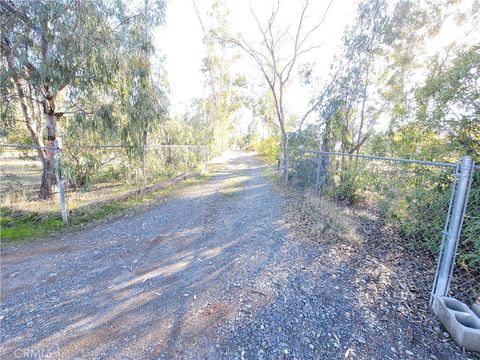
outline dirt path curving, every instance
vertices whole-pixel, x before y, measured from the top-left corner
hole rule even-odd
[[[380,327],[370,325],[356,299],[355,288],[340,276],[346,265],[333,263],[317,244],[297,238],[283,221],[283,200],[263,177],[263,163],[251,153],[233,152],[226,157],[224,167],[212,180],[142,214],[132,215],[54,240],[22,245],[2,251],[1,356],[5,359],[213,359],[221,358],[256,359],[334,359],[461,358],[433,341],[427,346],[428,334],[419,333],[415,338],[408,337],[409,325],[393,320]]]

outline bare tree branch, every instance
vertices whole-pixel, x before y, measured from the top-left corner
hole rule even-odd
[[[315,110],[316,110],[323,100],[330,88],[334,83],[337,77],[340,72],[340,68],[335,74],[328,84],[325,86],[324,90],[321,95],[307,111],[302,117],[299,124],[298,129],[298,131],[301,131],[302,126],[307,117]]]
[[[263,26],[250,3],[250,10],[257,26],[261,39],[257,47],[250,44],[242,38],[237,39],[225,34],[220,38],[240,48],[249,56],[253,59],[265,79],[272,94],[278,120],[278,124],[280,129],[282,142],[282,150],[284,161],[284,171],[285,181],[288,182],[288,139],[285,124],[285,114],[284,103],[285,87],[290,78],[298,57],[322,45],[317,45],[305,46],[307,41],[323,23],[333,1],[334,0],[330,0],[321,20],[303,35],[304,22],[310,1],[306,0],[302,7],[294,36],[292,37],[293,47],[291,54],[284,58],[280,47],[284,38],[290,34],[289,27],[283,30],[278,31],[275,29],[276,21],[280,8],[280,1],[277,2],[266,22],[266,26]],[[302,123],[311,111],[318,105],[313,104],[312,109],[309,109],[302,119]]]

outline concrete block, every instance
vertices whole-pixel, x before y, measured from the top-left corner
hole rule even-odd
[[[439,296],[435,296],[432,308],[433,311],[452,337],[460,347],[467,349],[465,350],[480,352],[480,319],[467,305],[453,298]]]
[[[478,317],[480,318],[480,304],[475,304],[472,306],[472,310],[477,316]]]

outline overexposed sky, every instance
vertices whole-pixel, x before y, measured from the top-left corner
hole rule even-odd
[[[166,66],[171,93],[171,112],[183,112],[191,99],[203,96],[203,75],[200,71],[202,59],[205,55],[202,39],[202,32],[197,18],[192,0],[171,0],[167,3],[166,16],[166,25],[159,28],[155,37],[156,46],[166,57]],[[324,77],[328,75],[329,67],[336,49],[340,42],[345,25],[353,20],[357,1],[336,0],[332,3],[325,21],[315,34],[315,41],[322,44],[321,48],[314,50],[306,56],[299,59],[298,65],[306,62],[315,63],[316,76]],[[253,39],[258,38],[258,31],[249,7],[250,3],[259,19],[265,19],[277,1],[269,0],[256,1],[238,0],[225,0],[225,5],[230,9],[231,25],[232,34],[242,33],[246,38]],[[308,89],[301,88],[294,80],[290,88],[290,102],[286,105],[294,111],[300,111],[307,106],[310,96]],[[301,1],[293,0],[285,1],[281,2],[279,18],[282,24],[293,23],[292,26],[296,26],[300,12]],[[313,23],[322,17],[329,1],[325,0],[310,1],[308,22]],[[261,82],[261,79],[251,79],[260,75],[246,55],[243,71],[249,81]],[[195,0],[204,21],[207,21],[207,11],[211,8],[212,0]]]
[[[165,56],[170,92],[171,114],[184,113],[192,99],[204,96],[204,76],[201,72],[201,62],[205,54],[202,38],[202,32],[192,0],[168,0],[166,11],[166,24],[158,28],[155,34],[155,44],[160,54]],[[354,21],[358,0],[334,0],[324,22],[313,37],[316,44],[323,44],[320,48],[313,51],[300,58],[296,64],[314,63],[314,77],[326,80],[334,57],[338,52],[345,27]],[[253,41],[259,37],[258,29],[250,10],[250,5],[260,20],[267,18],[277,0],[224,0],[224,3],[230,11],[231,33],[235,35],[241,33],[244,37]],[[458,26],[451,17],[444,25],[437,37],[427,42],[426,54],[422,56],[426,59],[437,52],[444,53],[445,47],[453,42],[469,44],[480,42],[479,19],[470,18],[469,22]],[[287,116],[294,114],[301,116],[308,108],[308,104],[315,90],[300,85],[297,78],[292,80],[286,96]],[[282,26],[297,26],[302,0],[281,0],[279,18]],[[251,60],[245,55],[235,70],[244,74],[250,83],[261,84],[263,80]],[[315,24],[322,16],[330,0],[310,0],[307,23]],[[203,21],[208,24],[207,13],[211,7],[213,0],[195,0]],[[459,5],[465,9],[470,9],[474,0],[463,0]],[[425,69],[421,69],[418,77],[420,83],[425,76]],[[245,123],[251,119],[251,115],[244,113]],[[380,123],[387,124],[389,119],[382,119]]]

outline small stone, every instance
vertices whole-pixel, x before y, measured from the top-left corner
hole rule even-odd
[[[446,338],[449,338],[450,336],[448,332],[443,332],[443,336]]]
[[[409,356],[413,356],[414,354],[414,353],[408,350],[406,350],[405,353]]]
[[[313,350],[314,350],[314,345],[313,344],[309,344],[310,349]]]
[[[182,294],[186,297],[188,297],[190,295],[187,293]]]
[[[442,329],[438,326],[435,326],[434,329],[435,332],[440,332],[441,330]]]
[[[359,335],[356,339],[359,343],[364,344],[366,344],[366,341],[364,337],[360,336]]]
[[[392,352],[396,353],[396,351],[394,347],[392,345],[391,350]]]

